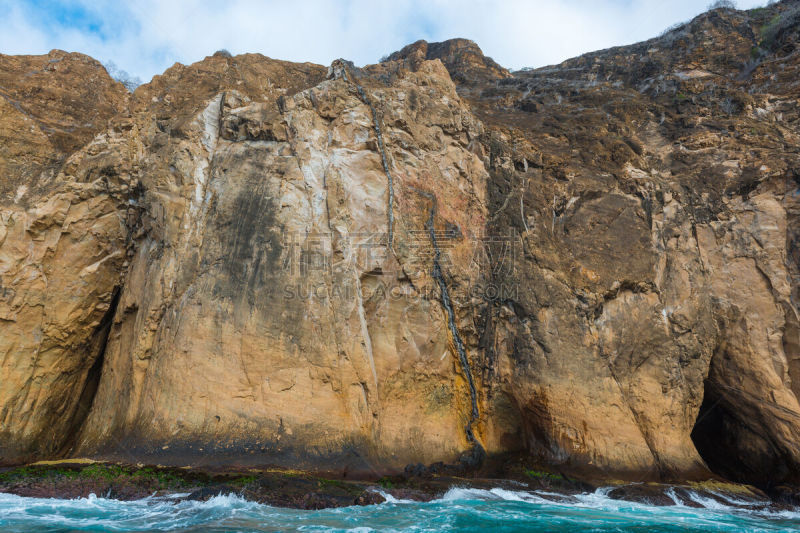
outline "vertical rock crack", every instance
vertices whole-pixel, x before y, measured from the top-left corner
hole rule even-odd
[[[386,155],[384,142],[377,111],[367,96],[362,86],[356,82],[354,77],[351,82],[347,75],[346,68],[342,68],[342,75],[345,81],[354,85],[360,98],[364,104],[368,106],[371,112],[373,121],[373,127],[376,133],[378,148],[381,158],[382,166],[387,179],[387,247],[391,248],[393,241],[393,221],[394,223],[393,210],[394,195],[393,188],[393,179],[389,167]]]
[[[426,224],[434,254],[433,259],[432,277],[436,280],[440,290],[442,305],[447,313],[448,325],[469,390],[470,394],[471,412],[465,430],[468,441],[472,443],[482,451],[482,447],[474,436],[473,425],[479,418],[479,413],[477,403],[477,393],[465,347],[456,325],[455,314],[449,294],[448,287],[443,275],[440,258],[441,252],[438,244],[435,230],[436,198],[432,193],[416,190],[422,195],[429,199],[431,203],[428,220]]]

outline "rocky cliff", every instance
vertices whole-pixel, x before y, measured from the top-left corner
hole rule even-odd
[[[756,11],[714,10],[647,42],[588,54],[556,66],[510,73],[487,57],[471,41],[417,42],[364,69],[341,60],[328,67],[277,61],[256,54],[212,56],[191,66],[176,65],[130,95],[90,57],[54,51],[46,56],[0,56],[0,464],[71,455],[179,465],[231,463],[379,474],[419,463],[478,464],[485,458],[513,454],[563,471],[603,477],[673,480],[717,476],[759,484],[800,483],[800,148],[800,2],[786,1]]]

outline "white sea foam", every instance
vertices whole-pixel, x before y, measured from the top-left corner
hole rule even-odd
[[[676,494],[673,488],[670,488],[665,491],[665,493],[674,503],[676,507],[684,507],[685,505],[682,500],[679,499]]]
[[[709,490],[708,492],[725,501],[733,505],[741,507],[762,507],[770,503],[766,501],[762,501],[744,500],[737,498],[730,494]]]
[[[688,495],[691,500],[707,509],[718,511],[728,511],[735,510],[735,508],[729,505],[727,505],[717,500],[690,490],[688,491]]]
[[[407,503],[409,504],[418,503],[413,500],[397,498],[390,494],[384,491],[379,490],[377,493],[384,497],[385,501],[384,503],[395,504],[402,504]]]
[[[521,529],[546,529],[610,531],[645,525],[667,531],[693,530],[736,531],[800,531],[800,511],[767,511],[761,504],[719,494],[710,497],[694,491],[686,491],[687,496],[703,508],[684,506],[674,490],[667,489],[666,493],[676,505],[658,506],[609,498],[610,487],[566,497],[555,492],[453,487],[439,499],[424,503],[397,498],[384,491],[378,491],[386,500],[385,504],[314,511],[281,509],[253,502],[233,494],[221,494],[204,501],[176,500],[173,496],[152,496],[138,501],[120,501],[96,496],[74,499],[40,499],[0,494],[0,531],[34,532],[43,530],[186,531],[224,530],[249,531],[345,531],[362,532],[382,530],[454,530],[466,524],[474,529],[517,526]]]
[[[665,493],[675,504],[671,506],[658,506],[650,504],[611,498],[608,493],[615,487],[601,487],[594,491],[569,496],[556,493],[536,490],[532,492],[502,489],[503,488],[485,489],[455,487],[448,490],[443,497],[432,502],[473,501],[515,501],[539,504],[612,510],[639,509],[661,509],[678,508],[682,510],[695,510],[683,503],[672,488],[666,489]],[[770,502],[765,501],[751,501],[741,500],[731,496],[712,492],[718,499],[709,497],[692,490],[686,490],[688,497],[694,502],[700,505],[700,510],[706,510],[730,513],[756,511],[761,514],[766,514],[788,518],[800,518],[800,511],[764,511]],[[548,496],[553,499],[542,498]]]

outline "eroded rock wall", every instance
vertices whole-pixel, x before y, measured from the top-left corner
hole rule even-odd
[[[707,474],[704,463],[729,478],[763,484],[798,479],[796,443],[800,420],[797,401],[797,244],[798,94],[792,77],[798,67],[796,24],[800,9],[794,1],[751,12],[717,9],[646,43],[588,54],[556,66],[515,73],[512,78],[486,68],[452,62],[446,52],[442,57],[455,78],[465,78],[458,91],[487,127],[490,226],[495,233],[517,232],[525,253],[512,273],[497,281],[521,287],[514,301],[493,303],[492,315],[511,319],[483,321],[488,353],[506,372],[495,386],[508,391],[522,411],[526,446],[541,461],[609,474],[630,468],[664,478]],[[419,45],[392,56],[413,68]]]
[[[82,421],[91,403],[92,367],[99,357],[109,328],[115,294],[121,286],[128,247],[128,199],[131,194],[130,168],[118,164],[113,153],[129,151],[127,132],[108,123],[126,110],[128,95],[120,84],[112,80],[98,62],[85,56],[54,51],[45,56],[0,56],[0,261],[0,463],[15,463],[59,454]]]
[[[378,474],[414,463],[477,463],[485,454],[522,453],[529,462],[602,478],[662,479],[722,477],[761,484],[800,481],[800,367],[798,305],[798,183],[797,2],[784,1],[761,11],[715,10],[648,42],[589,54],[555,66],[510,74],[466,40],[411,44],[382,63],[359,69],[342,60],[329,67],[274,61],[259,55],[213,56],[191,66],[178,65],[118,101],[113,81],[92,93],[100,118],[74,138],[50,125],[28,128],[51,105],[30,100],[22,112],[4,74],[0,127],[5,141],[0,166],[13,180],[4,182],[0,234],[3,328],[0,449],[4,463],[62,454],[175,464],[268,464]],[[75,116],[72,99],[50,114]],[[12,57],[3,63],[7,72],[28,68]]]
[[[122,293],[106,355],[103,378],[75,454],[134,456],[182,463],[208,457],[367,471],[402,467],[411,462],[454,461],[468,446],[465,429],[471,408],[467,381],[463,374],[437,280],[432,277],[434,254],[429,234],[431,214],[435,233],[460,232],[447,251],[454,260],[441,270],[457,310],[456,332],[471,305],[456,287],[469,285],[481,275],[471,237],[484,226],[486,171],[480,159],[468,149],[483,131],[457,96],[447,72],[437,60],[384,85],[341,63],[328,80],[296,93],[259,101],[232,89],[200,102],[194,118],[182,125],[182,136],[164,143],[143,141],[149,148],[139,160],[151,230],[139,246]]]

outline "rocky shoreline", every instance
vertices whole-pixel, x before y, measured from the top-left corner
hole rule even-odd
[[[558,473],[537,470],[511,465],[504,478],[479,477],[473,474],[458,476],[419,471],[412,467],[401,474],[373,479],[351,479],[286,469],[197,469],[101,462],[86,460],[46,461],[0,471],[0,492],[26,497],[71,499],[95,496],[125,501],[156,497],[171,499],[204,501],[219,495],[234,494],[251,501],[277,507],[309,510],[379,504],[391,500],[426,502],[441,498],[452,488],[519,491],[530,492],[559,503],[577,503],[576,495],[598,491],[609,498],[659,506],[706,507],[714,503],[742,509],[773,512],[794,509],[800,501],[789,489],[768,494],[754,487],[713,480],[678,484],[646,482],[635,483],[607,480],[589,482],[570,478]]]

